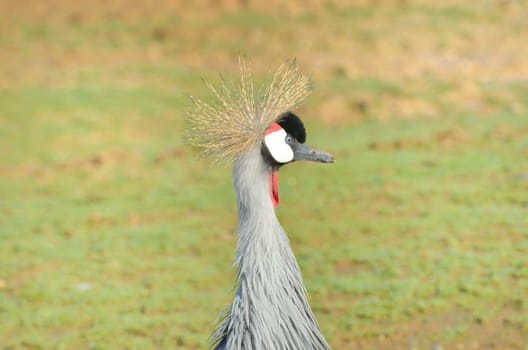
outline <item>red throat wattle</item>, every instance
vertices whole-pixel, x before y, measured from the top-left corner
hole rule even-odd
[[[277,208],[279,204],[279,188],[278,175],[278,171],[274,170],[269,176],[270,180],[270,193],[272,202],[275,208]],[[279,124],[274,122],[271,125],[266,132],[266,135],[271,133],[275,131],[282,130],[282,128]]]
[[[271,199],[273,204],[275,208],[277,208],[279,204],[279,188],[278,175],[278,171],[274,171],[269,175],[270,177],[270,189]]]

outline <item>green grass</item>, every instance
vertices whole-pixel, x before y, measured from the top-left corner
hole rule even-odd
[[[172,125],[174,136],[132,144],[130,140],[116,140],[103,148],[100,143],[84,152],[58,148],[49,155],[53,139],[82,140],[85,134],[100,132],[107,122],[85,113],[72,117],[61,111],[72,97],[72,91],[55,91],[55,108],[68,121],[63,131],[54,132],[55,120],[42,121],[27,147],[41,152],[30,169],[14,167],[2,182],[2,279],[6,285],[1,292],[2,331],[9,346],[42,345],[58,348],[75,348],[83,346],[157,348],[179,344],[185,349],[204,346],[216,315],[229,301],[233,275],[230,265],[234,247],[235,208],[228,167],[213,168],[182,147],[177,137],[181,126],[179,119],[170,124],[140,109],[155,93],[138,102],[136,91],[121,91],[123,98],[137,108],[139,123]],[[282,170],[282,201],[279,216],[290,234],[316,312],[331,342],[336,332],[365,332],[387,332],[386,324],[441,310],[460,309],[477,319],[494,318],[508,303],[522,305],[510,315],[522,328],[528,329],[524,300],[528,286],[526,265],[528,221],[525,214],[528,184],[522,159],[528,150],[524,136],[500,141],[488,138],[500,125],[527,135],[528,123],[520,118],[467,116],[431,121],[366,122],[356,126],[333,129],[309,121],[310,143],[333,152],[339,161],[334,165],[295,164]],[[81,163],[62,167],[55,162],[107,147],[117,149],[126,155],[104,158],[99,165]],[[439,133],[460,129],[468,133],[470,142],[452,147],[437,143]],[[89,95],[87,108],[111,115],[114,107],[107,110],[106,94]],[[155,156],[175,147],[179,156],[159,162]],[[128,118],[111,118],[114,131],[128,127]],[[28,93],[28,105],[40,101]],[[448,332],[452,337],[464,332],[457,328]],[[377,150],[375,144],[390,145]]]
[[[218,313],[231,301],[235,273],[231,265],[235,249],[236,208],[229,165],[215,166],[181,143],[187,94],[207,96],[200,77],[217,80],[216,70],[231,78],[236,72],[235,58],[242,39],[260,74],[292,53],[315,79],[315,94],[299,112],[306,121],[309,145],[331,152],[338,160],[333,165],[295,164],[281,170],[281,205],[278,212],[300,264],[313,308],[333,348],[407,349],[414,341],[421,350],[433,345],[482,344],[504,333],[497,343],[505,348],[519,348],[528,341],[528,215],[528,167],[528,104],[525,82],[507,77],[456,75],[452,69],[399,76],[388,69],[368,65],[387,44],[404,63],[410,58],[396,43],[400,38],[392,24],[408,33],[425,17],[435,19],[426,30],[404,38],[412,52],[423,35],[451,47],[458,34],[448,30],[453,23],[460,32],[491,17],[496,25],[507,19],[487,8],[475,14],[462,5],[445,7],[409,5],[409,13],[403,8],[364,6],[343,9],[327,3],[322,12],[278,16],[256,10],[224,11],[212,19],[181,16],[175,24],[168,13],[129,21],[114,16],[106,22],[13,22],[11,28],[18,36],[1,35],[0,48],[17,54],[0,68],[0,145],[0,349],[205,349]],[[323,119],[335,110],[321,108],[333,96],[345,100],[345,112],[335,109],[337,119]],[[207,58],[213,52],[221,58],[209,65],[196,63],[195,51]],[[260,31],[269,31],[272,38],[289,37],[291,47],[274,40],[260,41]],[[338,46],[350,38],[349,31],[364,51]],[[149,58],[145,51],[158,44],[161,57]],[[352,55],[366,72],[353,76]],[[300,50],[307,43],[310,50],[325,45],[325,52]],[[70,66],[70,55],[87,61]],[[38,52],[43,62],[28,59]],[[416,108],[413,102],[427,105],[427,109]]]

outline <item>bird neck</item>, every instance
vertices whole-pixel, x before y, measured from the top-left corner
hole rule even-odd
[[[269,179],[274,170],[262,159],[259,149],[255,149],[238,158],[235,162],[233,174],[238,203],[239,222],[238,227],[238,243],[235,264],[238,268],[238,287],[234,302],[228,310],[214,337],[215,349],[282,349],[291,348],[311,350],[329,349],[308,303],[306,293],[299,268],[290,246],[287,236],[277,219],[270,191],[273,186]]]
[[[253,247],[262,250],[270,249],[278,244],[280,237],[276,233],[283,230],[276,216],[273,197],[274,188],[278,188],[278,173],[260,157],[260,149],[255,149],[236,159],[233,170],[233,176],[238,206],[238,237],[239,241],[236,262],[240,269],[244,267],[244,259],[255,257]]]

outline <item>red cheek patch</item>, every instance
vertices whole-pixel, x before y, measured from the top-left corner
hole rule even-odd
[[[279,124],[274,122],[275,123],[272,123],[265,133],[265,135],[267,135],[273,132],[278,131],[283,129]]]

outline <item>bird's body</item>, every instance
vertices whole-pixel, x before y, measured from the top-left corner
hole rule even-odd
[[[260,349],[275,350],[292,349],[329,349],[308,303],[298,264],[290,247],[288,237],[277,219],[270,195],[269,175],[274,171],[260,156],[260,149],[256,148],[235,161],[233,174],[238,203],[239,222],[238,227],[238,247],[235,263],[238,267],[238,288],[233,304],[229,307],[216,335],[215,343],[218,350],[231,349],[249,350]]]
[[[278,69],[267,88],[255,89],[248,70],[244,64],[241,68],[241,80],[238,86],[225,82],[220,90],[208,85],[215,95],[217,103],[209,104],[193,99],[194,107],[187,116],[193,125],[188,132],[188,141],[205,148],[205,153],[220,160],[231,157],[234,161],[233,176],[238,205],[238,244],[234,265],[238,268],[236,294],[232,304],[224,313],[212,341],[214,350],[326,350],[330,349],[321,331],[307,300],[307,295],[298,265],[285,232],[274,213],[279,201],[278,186],[278,171],[283,165],[299,160],[305,160],[327,163],[335,161],[333,156],[305,145],[306,134],[302,121],[291,112],[310,92],[309,79],[301,74],[294,60]]]

